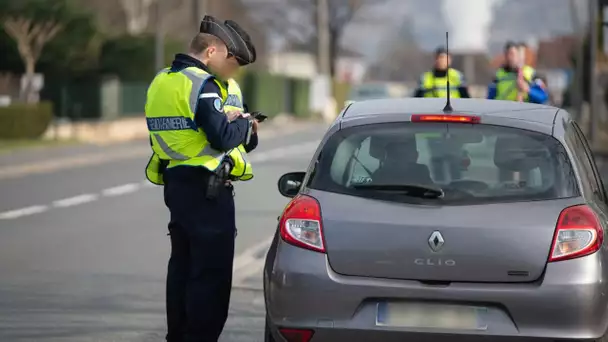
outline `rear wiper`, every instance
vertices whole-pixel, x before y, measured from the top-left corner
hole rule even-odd
[[[444,191],[440,188],[426,186],[414,184],[378,184],[368,183],[366,184],[361,184],[353,185],[353,188],[360,190],[374,190],[383,191],[400,192],[407,196],[433,199],[440,198],[444,197]]]

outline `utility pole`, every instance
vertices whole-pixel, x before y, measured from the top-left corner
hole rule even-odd
[[[318,45],[317,49],[318,65],[318,93],[321,112],[326,122],[331,122],[334,118],[335,113],[332,113],[331,90],[331,60],[330,49],[329,14],[328,0],[316,0],[316,10]]]
[[[207,0],[191,0],[192,2],[192,7],[193,25],[197,31],[200,27],[200,22],[202,19],[204,15],[208,14],[209,1]]]
[[[598,117],[597,94],[596,68],[598,43],[598,14],[599,0],[589,0],[589,7],[590,43],[589,45],[590,51],[589,69],[590,67],[589,84],[589,99],[590,97],[589,110],[590,115],[589,122],[589,139],[593,149],[595,146],[596,140],[598,136],[600,121]]]
[[[164,55],[164,40],[165,34],[163,22],[164,6],[163,6],[167,0],[156,0],[155,31],[155,67],[156,71],[161,70],[165,66]]]
[[[318,51],[319,73],[324,76],[329,76],[331,69],[330,43],[329,22],[329,15],[328,0],[316,0],[317,6],[317,21],[318,43]]]
[[[577,39],[576,48],[576,70],[575,70],[570,93],[570,100],[572,108],[574,109],[575,119],[580,121],[583,108],[582,104],[583,100],[584,61],[585,51],[584,53],[585,29],[581,23],[581,19],[577,2],[577,0],[570,0],[570,12],[572,24]]]

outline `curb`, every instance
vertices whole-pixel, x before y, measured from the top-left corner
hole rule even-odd
[[[136,146],[119,146],[120,141],[106,141],[101,144],[114,144],[118,146],[114,150],[91,153],[85,153],[77,154],[67,157],[38,160],[34,162],[27,162],[8,166],[0,167],[0,180],[11,178],[19,178],[25,175],[46,173],[68,168],[79,167],[94,165],[110,161],[124,160],[126,159],[144,157],[148,158],[151,153],[150,147],[146,145]],[[290,123],[286,128],[285,123],[272,125],[260,132],[260,139],[271,139],[296,133],[319,124],[319,122],[309,121],[299,121]],[[147,127],[145,137],[148,138]],[[131,137],[136,136],[134,133]]]
[[[146,139],[150,136],[143,116],[139,117],[126,118],[109,121],[68,123],[63,123],[49,127],[42,138],[48,140],[68,140],[101,145],[124,142],[141,139]],[[272,119],[260,124],[260,133],[270,132],[283,130],[285,126],[295,127],[306,126],[318,122],[314,120],[305,120],[299,119],[287,114],[280,114]],[[275,134],[270,133],[271,136]]]

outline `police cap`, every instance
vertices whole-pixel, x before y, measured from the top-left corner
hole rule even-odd
[[[230,53],[237,49],[237,44],[234,35],[230,33],[231,30],[223,23],[217,20],[212,16],[206,15],[201,22],[199,32],[212,35],[220,39],[225,44],[227,48]]]
[[[241,66],[251,64],[255,62],[256,58],[256,50],[251,38],[247,32],[239,25],[235,21],[231,20],[227,20],[223,23],[230,29],[230,33],[234,35],[234,40],[237,42],[235,51],[231,51]]]

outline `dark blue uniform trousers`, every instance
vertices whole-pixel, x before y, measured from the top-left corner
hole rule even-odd
[[[165,182],[164,191],[165,203],[171,214],[169,226],[169,233],[171,241],[171,254],[168,266],[166,290],[166,301],[168,332],[166,341],[175,342],[216,342],[224,327],[228,314],[232,279],[235,237],[235,211],[232,187],[222,186],[216,199],[210,200],[206,198],[208,178],[208,171],[201,168],[181,166],[166,170],[164,176]]]

